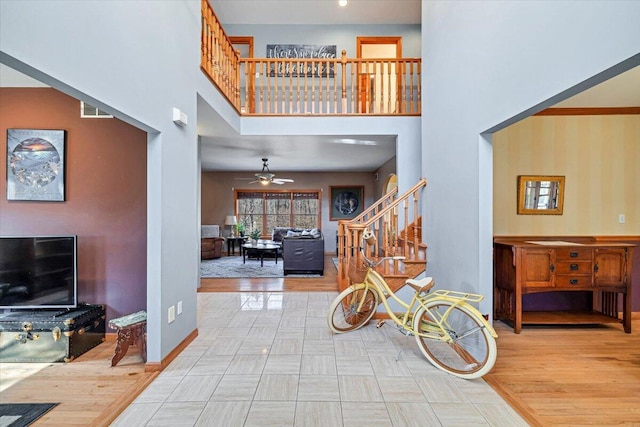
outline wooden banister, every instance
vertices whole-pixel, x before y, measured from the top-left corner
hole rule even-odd
[[[426,187],[427,181],[423,178],[401,196],[395,197],[397,191],[388,193],[357,217],[351,220],[341,220],[338,224],[338,279],[340,290],[346,288],[349,284],[348,268],[352,257],[357,256],[362,240],[362,235],[367,229],[372,231],[376,237],[376,243],[371,247],[366,247],[365,252],[367,256],[379,257],[401,255],[405,257],[402,265],[413,263],[426,262],[426,246],[422,245],[420,232],[421,222],[419,197],[422,189]],[[402,270],[400,261],[394,261],[390,263],[383,263],[380,272],[384,275],[402,277],[408,271]],[[403,230],[398,229],[403,225]],[[401,222],[399,211],[401,210]]]
[[[420,115],[421,58],[347,58],[345,49],[341,53],[341,58],[240,58],[207,0],[202,0],[201,69],[226,98],[239,114],[256,116],[341,115]]]

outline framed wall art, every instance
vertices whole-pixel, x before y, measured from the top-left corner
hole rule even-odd
[[[11,129],[7,129],[7,200],[14,201],[65,201],[65,130]]]
[[[342,219],[352,219],[364,211],[364,186],[330,186],[330,220],[334,221]]]

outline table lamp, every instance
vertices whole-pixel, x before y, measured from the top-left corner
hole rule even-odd
[[[225,221],[225,225],[226,225],[230,226],[231,230],[230,235],[231,237],[235,237],[234,230],[234,228],[237,224],[237,219],[235,215],[227,215]]]

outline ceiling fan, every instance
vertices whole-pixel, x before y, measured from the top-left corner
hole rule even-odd
[[[256,178],[239,178],[242,179],[254,179],[249,184],[258,183],[263,185],[276,184],[281,185],[285,183],[291,183],[295,181],[293,179],[281,178],[275,178],[275,174],[271,173],[268,166],[268,158],[262,158],[263,164],[262,171],[258,173],[254,174]]]

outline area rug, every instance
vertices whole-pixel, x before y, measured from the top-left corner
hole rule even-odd
[[[265,258],[262,268],[259,259],[247,259],[244,264],[241,256],[227,256],[210,260],[201,260],[201,278],[259,278],[263,277],[270,278],[295,277],[322,277],[317,274],[292,274],[284,275],[282,259],[278,259],[277,265],[273,258]]]
[[[0,427],[25,427],[30,425],[57,405],[59,403],[11,403],[9,404],[0,404]]]

